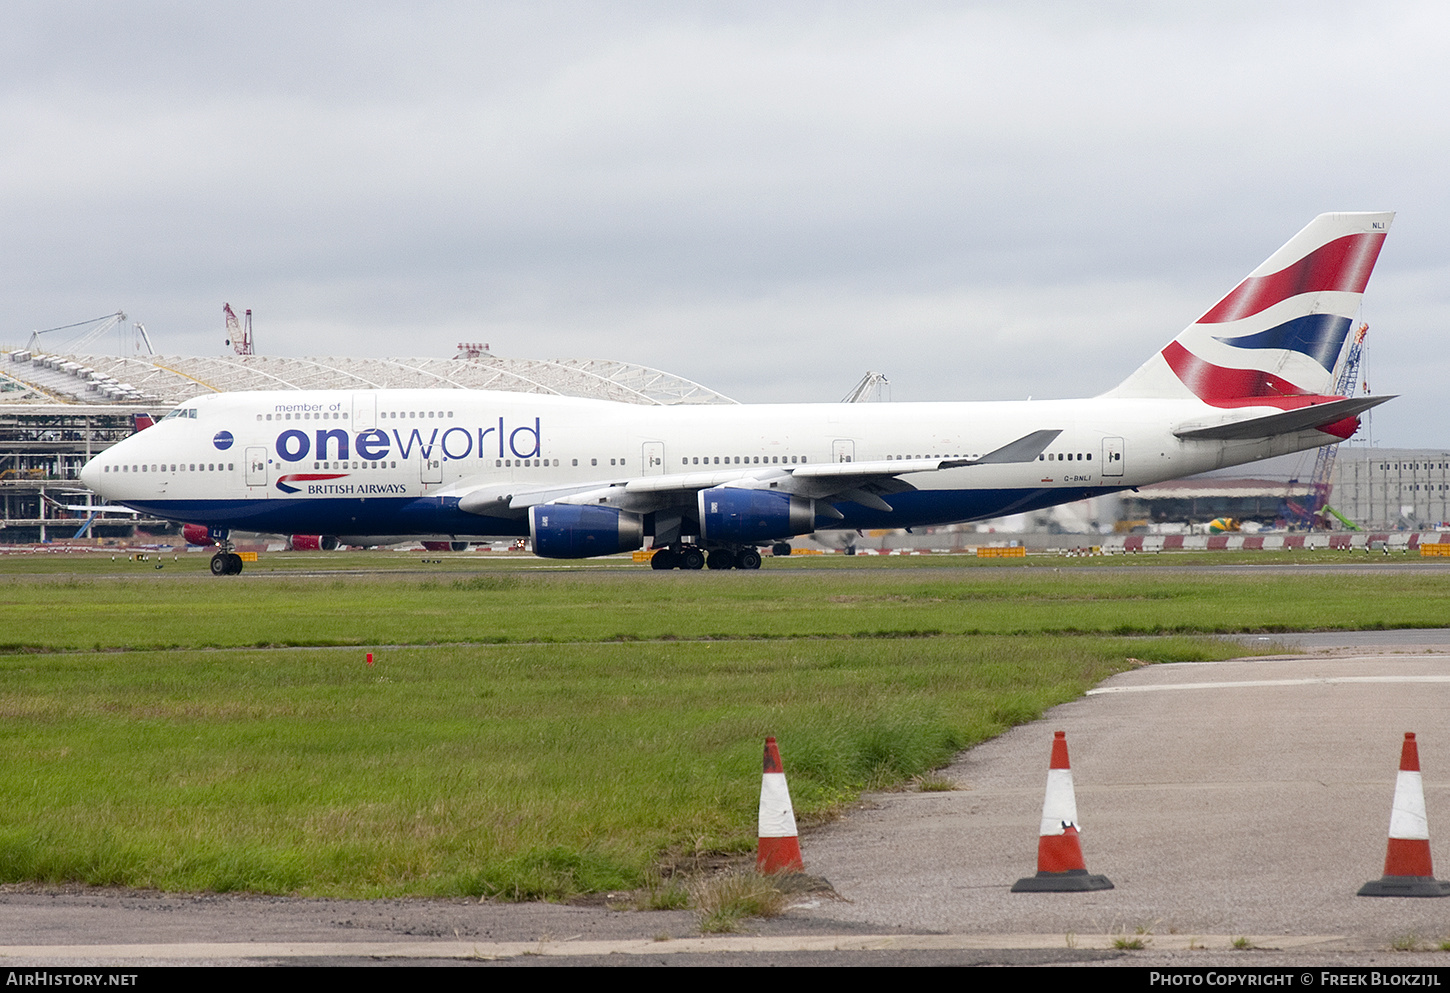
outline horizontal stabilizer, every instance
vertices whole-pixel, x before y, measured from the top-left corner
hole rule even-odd
[[[1394,398],[1391,395],[1334,400],[1278,413],[1208,426],[1182,425],[1173,432],[1177,437],[1187,440],[1224,440],[1264,438],[1303,431],[1337,423]]]

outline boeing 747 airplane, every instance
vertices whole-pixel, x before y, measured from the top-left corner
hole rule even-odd
[[[204,528],[219,547],[211,567],[218,576],[242,571],[228,537],[231,531],[322,535],[344,541],[530,537],[536,556],[584,559],[652,546],[654,568],[759,568],[759,547],[823,529],[905,528],[993,518],[1324,445],[1354,435],[1361,412],[1391,397],[1342,398],[1326,393],[1393,213],[1332,213],[1320,215],[1119,386],[1096,398],[1046,401],[654,407],[547,395],[455,390],[237,392],[198,397],[90,461],[81,480],[109,502]]]

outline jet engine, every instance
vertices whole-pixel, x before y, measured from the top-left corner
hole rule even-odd
[[[291,535],[288,540],[289,549],[295,551],[334,551],[340,547],[339,539],[332,535]]]
[[[551,558],[581,558],[631,551],[642,547],[644,538],[642,518],[638,515],[603,506],[558,504],[544,504],[530,508],[529,521],[534,555]]]
[[[194,524],[184,524],[182,528],[182,534],[186,544],[206,547],[216,544],[215,540],[211,536],[207,526]]]
[[[469,546],[468,542],[464,541],[433,541],[425,540],[421,542],[425,550],[432,551],[440,551],[463,552],[468,550]]]
[[[755,543],[796,536],[814,531],[815,500],[772,490],[752,489],[733,487],[717,487],[701,491],[698,495],[702,540],[729,543]]]

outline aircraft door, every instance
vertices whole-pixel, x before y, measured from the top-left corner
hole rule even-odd
[[[832,462],[850,462],[854,461],[854,441],[847,439],[839,439],[832,442]]]
[[[355,392],[352,397],[352,430],[356,432],[373,429],[376,425],[376,394],[372,392]]]
[[[246,462],[245,479],[247,487],[265,487],[267,483],[267,449],[263,447],[247,447],[246,452]]]
[[[438,484],[442,482],[441,456],[437,455],[423,457],[421,463],[421,483],[426,484]]]
[[[1124,439],[1120,437],[1110,437],[1104,439],[1102,457],[1102,476],[1107,477],[1120,477],[1124,475],[1124,454],[1125,450]]]
[[[647,442],[643,444],[642,461],[642,474],[648,476],[661,475],[664,471],[664,444],[657,442]]]

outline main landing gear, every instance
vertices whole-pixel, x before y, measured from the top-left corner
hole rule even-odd
[[[657,549],[651,559],[651,567],[656,570],[667,570],[677,568],[685,570],[698,570],[707,566],[713,570],[735,568],[749,570],[760,569],[761,557],[756,548],[748,547],[737,549],[719,548],[711,549],[708,553],[696,546],[690,545],[679,549],[663,548]]]

